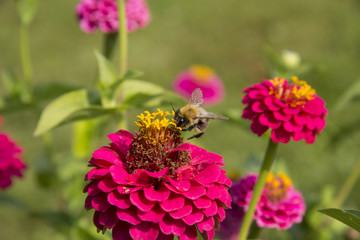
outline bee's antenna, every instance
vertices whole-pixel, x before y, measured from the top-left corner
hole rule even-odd
[[[171,101],[170,103],[174,112],[176,112],[176,110],[175,110],[173,105]]]

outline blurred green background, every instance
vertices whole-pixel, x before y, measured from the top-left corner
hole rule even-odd
[[[213,68],[223,80],[226,88],[226,97],[224,102],[207,110],[226,114],[229,109],[240,114],[242,107],[242,89],[247,86],[270,76],[270,61],[264,49],[269,46],[279,53],[286,48],[300,53],[302,62],[310,65],[310,71],[299,76],[308,82],[326,102],[329,113],[327,126],[314,144],[308,146],[302,141],[279,146],[278,157],[274,170],[285,170],[308,203],[308,208],[323,201],[322,191],[327,188],[337,191],[360,156],[360,119],[359,102],[355,101],[333,115],[331,111],[339,98],[360,76],[360,2],[356,0],[333,1],[323,0],[311,1],[257,0],[249,1],[229,0],[225,1],[211,0],[150,0],[149,4],[153,20],[146,29],[130,34],[129,68],[144,71],[143,79],[170,89],[172,81],[178,73],[193,64],[205,64]],[[74,12],[77,0],[39,1],[39,9],[34,21],[30,26],[30,45],[36,83],[55,81],[75,86],[93,87],[97,70],[94,49],[101,51],[103,34],[86,34],[80,31]],[[38,186],[35,175],[36,169],[40,168],[38,159],[41,151],[41,138],[32,136],[39,118],[29,110],[5,114],[5,123],[1,130],[9,132],[25,149],[24,159],[28,167],[22,180],[16,179],[12,187],[5,192],[0,192],[0,196],[20,199],[29,208],[44,212],[55,211],[58,207],[57,194]],[[257,171],[265,150],[267,142],[265,138],[259,138],[247,129],[230,122],[213,121],[204,136],[195,142],[211,151],[221,154],[227,164],[226,168],[232,175],[245,174],[249,171]],[[67,239],[56,230],[34,216],[29,217],[26,210],[2,203],[0,207],[0,240],[25,239]],[[0,70],[9,69],[22,76],[19,54],[19,22],[15,1],[0,0]],[[71,148],[70,125],[54,130],[54,142],[56,154],[66,162]],[[359,183],[357,183],[343,206],[348,209],[360,209]],[[106,135],[117,130],[114,126],[104,129],[101,139],[92,146],[92,151],[108,143]],[[349,125],[353,126],[333,145],[333,137]],[[74,167],[84,174],[87,170],[87,159]],[[85,194],[77,193],[77,202],[83,202]],[[129,112],[133,121],[141,110]],[[312,239],[300,234],[298,239]],[[81,185],[84,175],[80,175],[78,181]],[[284,240],[289,238],[286,234],[280,233]],[[135,125],[130,124],[132,132],[136,130]],[[93,213],[87,213],[89,222]],[[4,91],[0,86],[0,95]]]

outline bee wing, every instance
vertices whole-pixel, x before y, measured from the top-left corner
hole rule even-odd
[[[223,120],[229,120],[229,118],[215,113],[210,112],[206,112],[206,113],[201,114],[197,117],[200,118],[212,119]]]
[[[202,92],[200,88],[196,88],[192,93],[190,97],[190,99],[188,103],[188,105],[192,105],[199,106],[203,103],[203,96]]]

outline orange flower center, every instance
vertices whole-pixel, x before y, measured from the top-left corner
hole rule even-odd
[[[198,81],[202,82],[206,82],[210,79],[215,75],[213,70],[209,67],[204,65],[195,65],[191,67],[190,70],[191,75]]]
[[[292,181],[291,180],[288,176],[283,173],[279,173],[276,177],[273,173],[269,173],[267,177],[266,182],[265,188],[268,190],[267,193],[267,197],[271,202],[275,202],[275,203],[280,201],[284,198],[286,197],[287,191],[292,185]]]
[[[304,105],[306,102],[315,98],[316,91],[309,85],[304,81],[299,80],[295,75],[292,79],[292,84],[287,84],[286,79],[280,78],[275,78],[270,81],[273,85],[269,93],[273,95],[284,102],[288,105],[292,107],[296,107],[299,105]]]

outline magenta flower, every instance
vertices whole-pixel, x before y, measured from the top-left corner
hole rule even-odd
[[[306,209],[303,198],[300,192],[294,190],[293,186],[290,179],[285,174],[281,173],[276,176],[269,172],[266,182],[266,184],[256,208],[254,218],[259,227],[276,228],[280,230],[284,230],[290,228],[295,223],[299,223],[301,222]],[[246,212],[252,196],[252,192],[257,178],[257,174],[248,174],[246,177],[233,184],[231,191],[234,203],[235,203],[242,207],[243,207]]]
[[[243,104],[247,105],[243,112],[243,118],[252,120],[251,124],[251,128],[253,132],[260,136],[266,132],[271,127],[271,137],[274,142],[278,142],[287,143],[291,138],[296,141],[303,139],[309,144],[314,142],[317,135],[321,133],[326,124],[327,109],[325,107],[325,103],[305,81],[299,81],[297,77],[292,78],[293,83],[289,83],[286,79],[279,78],[275,78],[271,80],[265,80],[261,83],[253,85],[243,90],[246,94],[243,99]]]
[[[82,0],[76,7],[76,12],[78,19],[80,23],[80,27],[83,31],[87,33],[91,33],[95,31],[99,28],[102,32],[107,33],[117,32],[119,24],[118,25],[117,0]],[[125,6],[126,10],[127,24],[127,31],[132,32],[139,28],[143,28],[147,26],[151,19],[150,12],[145,0],[126,0]]]
[[[218,239],[225,240],[237,240],[240,229],[244,215],[244,211],[243,207],[241,207],[234,202],[232,202],[231,205],[231,209],[226,209],[226,216],[225,220],[221,222],[219,231],[216,232],[216,236]]]
[[[0,133],[0,188],[5,189],[10,186],[12,183],[11,177],[15,176],[22,177],[21,170],[26,167],[20,158],[22,151],[21,147],[11,140],[7,133]],[[0,116],[0,125],[1,127],[2,120]]]
[[[212,105],[220,103],[224,97],[224,87],[222,82],[220,78],[216,75],[212,69],[206,66],[200,65],[194,65],[187,70],[179,74],[176,78],[173,84],[173,88],[175,92],[184,97],[188,99],[190,98],[191,94],[196,88],[200,88],[203,92],[204,104],[207,105]]]
[[[85,205],[87,209],[95,208],[93,221],[99,230],[112,229],[112,235],[115,240],[130,239],[143,240],[162,239],[172,239],[177,235],[181,240],[190,239],[197,239],[197,228],[206,239],[212,239],[214,235],[214,229],[225,217],[225,208],[230,207],[231,199],[227,189],[232,183],[225,175],[225,171],[220,168],[224,164],[221,156],[191,144],[183,142],[180,129],[165,117],[171,114],[160,112],[137,116],[141,119],[136,124],[140,127],[139,134],[134,135],[127,131],[121,130],[108,136],[111,141],[110,146],[105,146],[95,151],[89,163],[92,169],[85,178],[91,182],[83,189],[88,194]]]

